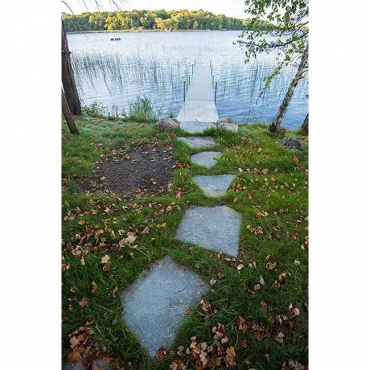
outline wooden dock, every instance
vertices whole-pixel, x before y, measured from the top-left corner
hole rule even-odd
[[[190,82],[184,103],[177,117],[180,122],[186,121],[215,122],[219,119],[214,99],[214,91],[212,83],[211,67],[209,63],[205,64],[197,64],[194,67],[194,72],[190,79]]]

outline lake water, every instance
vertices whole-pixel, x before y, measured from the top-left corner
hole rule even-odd
[[[238,38],[240,31],[196,31],[192,32],[159,32],[68,34],[68,39],[79,92],[84,106],[96,102],[106,107],[111,111],[128,111],[130,103],[134,102],[138,96],[149,98],[161,116],[177,116],[183,103],[184,83],[192,72],[192,63],[212,63],[214,80],[217,85],[216,106],[220,117],[231,117],[240,122],[254,123],[259,122],[271,122],[275,117],[289,85],[295,73],[295,68],[288,68],[275,78],[269,87],[261,94],[264,89],[263,77],[267,77],[274,67],[275,54],[262,55],[246,64],[244,52],[239,46],[233,44]],[[297,129],[302,123],[308,111],[308,76],[299,82],[282,124],[286,128]],[[118,41],[110,41],[112,37],[122,39]]]

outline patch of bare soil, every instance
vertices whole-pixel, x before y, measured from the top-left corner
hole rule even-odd
[[[121,149],[116,149],[112,151],[112,156],[104,158],[100,161],[92,176],[82,184],[82,190],[93,192],[99,191],[112,192],[118,195],[126,196],[135,193],[160,194],[166,191],[171,178],[171,173],[176,164],[172,157],[172,147],[166,148],[158,145],[145,147],[138,146],[128,152]]]

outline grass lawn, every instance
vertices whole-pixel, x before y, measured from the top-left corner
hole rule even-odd
[[[178,129],[169,133],[160,133],[153,123],[134,123],[83,116],[75,119],[81,135],[73,137],[63,123],[62,168],[62,350],[64,362],[83,359],[87,365],[97,358],[108,360],[112,369],[274,369],[303,369],[308,363],[308,138],[300,131],[271,136],[264,125],[240,125],[238,134],[209,130],[206,136],[213,136],[217,145],[211,150],[223,152],[215,167],[207,169],[190,163],[190,155],[202,150],[193,150],[176,140],[176,136],[191,136]],[[212,288],[198,305],[187,312],[187,319],[180,329],[173,347],[161,353],[156,361],[148,357],[122,319],[121,294],[151,263],[168,254],[212,284]],[[186,211],[191,205],[208,206],[225,205],[243,214],[238,259],[175,240],[175,233]],[[169,186],[154,188],[160,178],[151,178],[124,194],[113,193],[109,188],[110,179],[98,173],[104,162],[130,161],[130,151],[138,147],[148,152],[153,149],[164,151],[173,159]],[[219,199],[207,198],[192,180],[192,175],[231,174],[237,175],[225,196]],[[278,141],[287,136],[294,136],[304,143],[305,149],[301,151],[290,151],[278,145]]]

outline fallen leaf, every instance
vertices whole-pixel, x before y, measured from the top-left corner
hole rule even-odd
[[[244,331],[242,332],[246,332],[248,329],[248,327],[246,321],[243,316],[239,316],[238,329]]]
[[[208,313],[211,309],[211,305],[209,301],[208,301],[202,304],[202,310],[206,313]]]
[[[236,267],[237,269],[239,271],[245,267],[244,264],[240,264]]]
[[[166,223],[161,223],[163,224],[157,224],[157,228],[164,228],[162,229],[166,228]]]
[[[167,357],[167,352],[165,348],[163,347],[162,347],[157,351],[157,355],[156,357],[164,359]]]
[[[245,339],[241,341],[241,347],[245,349],[248,347],[247,342]]]
[[[173,370],[186,370],[186,367],[184,363],[181,359],[175,359],[170,365],[170,369]]]
[[[210,279],[210,284],[213,286],[217,281],[217,280],[212,277],[211,281]]]
[[[222,272],[218,272],[218,274],[217,275],[220,280],[224,277],[224,274]]]
[[[298,308],[292,308],[289,313],[289,316],[291,319],[295,317],[299,316],[300,312]]]
[[[191,307],[188,307],[184,309],[184,313],[185,315],[189,315],[191,311],[190,308]]]
[[[81,353],[85,352],[84,351],[84,348],[78,346],[76,347],[75,347],[68,357],[68,362],[71,364],[75,363],[73,362],[78,362],[82,360]]]
[[[285,335],[281,332],[279,332],[274,339],[279,343],[281,344],[285,341],[283,339]]]
[[[256,339],[260,342],[263,341],[264,337],[261,333],[257,333],[256,335]]]
[[[230,366],[234,366],[236,365],[235,358],[236,355],[234,347],[231,347],[226,350],[226,355],[225,359],[226,363],[230,365]]]
[[[101,258],[101,262],[100,263],[108,264],[107,263],[109,262],[110,258],[108,255],[105,255],[105,256]]]
[[[265,282],[261,274],[260,277],[259,281],[261,285],[265,285]]]
[[[87,297],[83,297],[81,301],[79,301],[79,305],[84,308],[85,307],[86,307],[91,303],[89,299]]]
[[[133,235],[129,235],[125,240],[127,243],[132,244],[134,243],[137,238],[135,238],[137,237]]]
[[[148,234],[150,230],[148,226],[147,226],[143,229],[142,234]]]
[[[266,269],[270,270],[274,270],[276,267],[276,262],[272,263],[273,262],[268,262],[265,267],[266,267]]]
[[[202,350],[199,356],[200,356],[200,359],[203,366],[203,370],[209,361],[208,357],[207,359],[207,354],[206,352]]]

